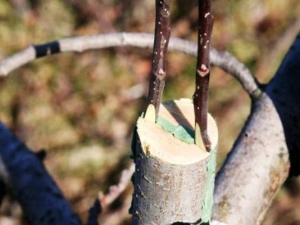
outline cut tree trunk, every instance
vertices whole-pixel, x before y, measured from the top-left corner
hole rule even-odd
[[[133,146],[134,159],[136,166],[136,171],[134,177],[134,188],[133,201],[131,209],[133,216],[133,225],[157,224],[161,225],[185,223],[196,224],[202,224],[210,221],[213,199],[213,195],[215,168],[215,160],[218,137],[218,133],[216,123],[209,114],[208,119],[208,132],[212,144],[212,148],[210,152],[199,148],[194,144],[194,117],[193,104],[191,100],[183,99],[164,103],[161,107],[159,117],[156,123],[146,118],[140,117],[137,123],[136,137],[133,141]]]

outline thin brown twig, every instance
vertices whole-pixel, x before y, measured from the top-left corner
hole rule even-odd
[[[116,185],[114,185],[109,188],[109,192],[105,195],[101,192],[99,194],[99,198],[102,208],[104,209],[114,201],[115,199],[119,197],[121,193],[125,190],[129,183],[130,183],[132,175],[134,172],[135,168],[135,164],[133,163],[132,163],[129,168],[123,171],[122,172],[120,180],[118,184]]]
[[[153,51],[153,55],[152,68],[149,86],[148,103],[147,105],[153,104],[155,108],[156,119],[158,114],[163,91],[165,85],[166,67],[166,56],[170,35],[170,8],[171,0],[156,0],[156,12],[155,31],[155,35]]]
[[[208,101],[208,88],[210,73],[210,39],[212,30],[213,22],[213,17],[211,11],[211,0],[199,0],[199,13],[198,36],[198,53],[197,60],[196,83],[196,87],[195,92],[193,96],[195,116],[195,142],[197,146],[201,147],[205,147],[208,152],[210,150],[211,144],[207,132],[207,123]],[[201,134],[201,138],[196,136],[199,136],[198,132],[202,133]]]

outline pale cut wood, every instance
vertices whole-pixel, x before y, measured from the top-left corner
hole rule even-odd
[[[134,159],[136,166],[136,171],[134,177],[134,184],[135,186],[131,211],[133,215],[133,225],[144,225],[155,224],[162,225],[173,224],[177,222],[196,224],[203,222],[209,222],[212,205],[212,199],[214,183],[215,158],[215,154],[218,138],[218,133],[216,123],[209,114],[208,127],[208,131],[212,141],[213,150],[209,153],[204,149],[200,149],[194,144],[189,144],[177,139],[171,134],[165,131],[161,126],[141,117],[137,123],[137,135],[134,152]],[[181,99],[182,100],[168,102],[161,105],[159,116],[171,123],[175,126],[180,125],[192,129],[194,128],[194,119],[193,104],[191,100]]]

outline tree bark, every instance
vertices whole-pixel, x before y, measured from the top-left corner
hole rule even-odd
[[[157,224],[162,225],[181,223],[199,224],[209,222],[211,215],[213,189],[214,185],[215,160],[218,137],[217,127],[211,116],[208,116],[208,131],[212,144],[212,150],[209,154],[205,148],[201,149],[196,146],[193,139],[194,127],[194,118],[193,105],[191,100],[183,100],[167,102],[162,105],[157,123],[147,120],[147,118],[140,117],[137,123],[136,139],[133,151],[136,170],[134,177],[134,190],[132,207],[131,211],[133,215],[133,225]]]
[[[216,179],[216,186],[214,198],[213,218],[231,225],[239,225],[260,224],[264,217],[266,211],[287,177],[289,170],[289,163],[288,152],[281,122],[277,112],[269,96],[264,93],[254,102],[252,108],[252,112],[243,130],[239,136],[234,146]]]
[[[282,63],[278,71],[262,93],[256,97],[252,95],[253,103],[252,110],[247,122],[244,127],[232,150],[219,173],[216,179],[216,187],[214,196],[215,204],[214,202],[213,218],[231,225],[237,225],[260,224],[264,217],[266,211],[289,174],[292,175],[299,175],[300,171],[299,163],[300,159],[299,139],[300,133],[300,106],[299,102],[300,94],[300,63],[300,37],[299,34]]]

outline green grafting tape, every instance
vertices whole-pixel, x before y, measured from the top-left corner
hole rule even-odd
[[[163,118],[159,117],[158,116],[157,122],[163,129],[169,133],[173,134],[176,138],[186,143],[190,144],[194,144],[194,132],[188,128],[180,125],[176,126],[171,123],[167,120]]]
[[[214,181],[215,177],[216,161],[216,150],[214,149],[213,148],[210,152],[210,158],[206,167],[207,178],[205,188],[205,194],[203,203],[202,208],[202,221],[205,222],[209,222],[211,218],[212,209],[213,205],[213,201]]]

